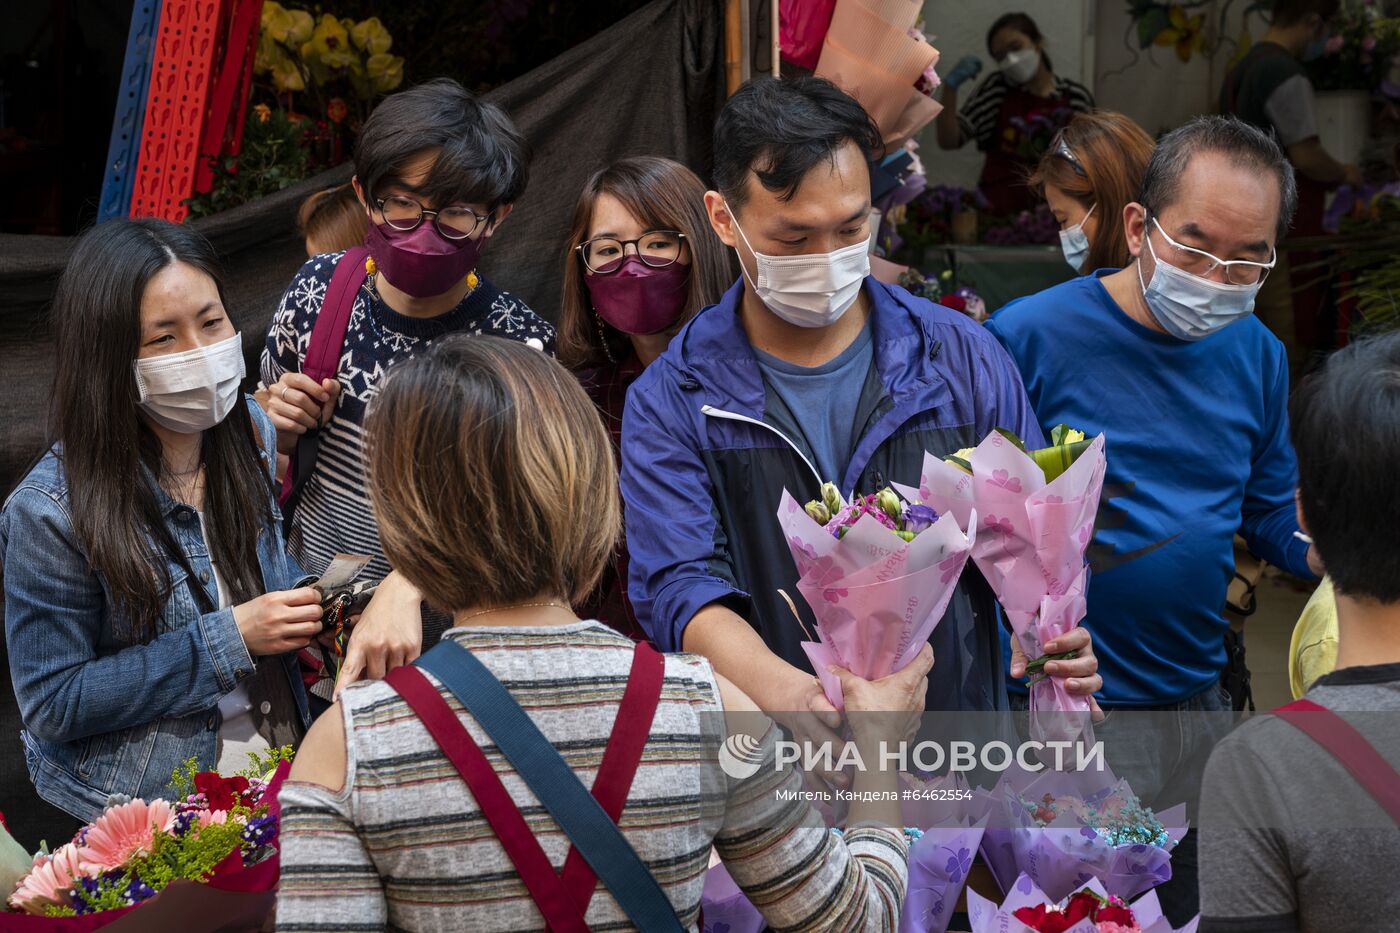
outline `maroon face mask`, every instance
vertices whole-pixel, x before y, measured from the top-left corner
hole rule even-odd
[[[603,321],[625,334],[648,335],[664,331],[673,325],[685,309],[690,266],[678,262],[659,268],[647,266],[636,256],[627,256],[616,271],[609,274],[585,274],[584,279],[596,311]]]
[[[425,219],[420,225],[411,231],[400,231],[387,224],[370,224],[364,240],[378,270],[395,287],[414,298],[426,298],[448,292],[476,267],[486,238],[484,234],[476,239],[450,240],[439,234],[434,224]]]

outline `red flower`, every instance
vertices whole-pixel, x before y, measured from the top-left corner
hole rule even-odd
[[[330,100],[327,105],[327,115],[331,122],[338,124],[345,120],[349,113],[347,104],[342,98],[336,97]]]
[[[966,313],[967,304],[966,299],[962,296],[953,294],[943,296],[938,300],[941,305],[962,313]]]
[[[1126,906],[1109,904],[1099,909],[1095,915],[1095,920],[1101,922],[1112,922],[1131,929],[1137,923],[1131,910]]]
[[[211,811],[227,811],[240,802],[249,803],[245,798],[249,785],[247,778],[240,776],[225,778],[215,772],[201,772],[195,775],[195,787],[197,792],[205,795]]]
[[[8,825],[5,819],[4,815],[2,811],[0,811],[0,827],[8,831]]]
[[[1082,919],[1089,918],[1096,918],[1096,911],[1101,907],[1102,903],[1094,894],[1086,890],[1073,895],[1065,908],[1065,915],[1070,926]]]

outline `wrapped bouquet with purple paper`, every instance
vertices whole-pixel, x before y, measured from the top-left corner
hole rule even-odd
[[[990,793],[991,817],[982,841],[982,855],[1004,891],[1023,873],[1053,899],[1062,899],[1094,879],[1115,897],[1132,898],[1171,878],[1170,852],[1187,830],[1184,803],[1158,814],[1141,804],[1126,783],[1106,770],[1071,772],[1047,770],[1027,781],[1026,774],[1009,772]]]
[[[1129,905],[1124,898],[1111,895],[1095,880],[1066,898],[1048,897],[1028,875],[1021,874],[1009,889],[1002,904],[997,905],[970,890],[968,894],[968,914],[973,933],[1195,933],[1200,918],[1193,919],[1179,929],[1173,927],[1164,915],[1155,892],[1150,892]]]
[[[900,933],[945,933],[965,884],[983,835],[986,819],[970,811],[972,794],[962,774],[955,772],[948,776],[930,781],[922,781],[907,774],[902,776],[902,815],[911,839],[908,861],[909,881],[899,927]]]

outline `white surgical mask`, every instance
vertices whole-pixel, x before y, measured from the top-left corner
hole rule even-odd
[[[1062,250],[1068,264],[1074,269],[1076,273],[1080,273],[1087,257],[1090,246],[1087,235],[1083,229],[1083,225],[1096,207],[1095,203],[1080,222],[1059,232]]]
[[[238,401],[240,384],[245,374],[241,335],[236,335],[211,345],[182,352],[135,360],[133,365],[141,406],[152,419],[167,429],[181,433],[197,433],[213,427],[222,421]]]
[[[1008,53],[1000,62],[999,68],[1011,82],[1017,85],[1023,85],[1030,81],[1036,74],[1040,68],[1041,55],[1040,50],[1033,48],[1016,50]]]
[[[858,298],[864,279],[870,274],[869,251],[869,236],[860,242],[828,253],[781,256],[762,254],[755,251],[735,219],[735,228],[754,256],[757,267],[757,281],[750,281],[755,293],[776,316],[795,326],[813,328],[825,327],[837,321]]]
[[[1146,304],[1156,321],[1171,335],[1185,341],[1200,340],[1251,314],[1257,294],[1262,284],[1240,285],[1215,282],[1181,270],[1157,258],[1149,237],[1143,237],[1154,260],[1155,266],[1151,280],[1143,285]],[[1139,280],[1143,282],[1140,257],[1137,264]]]

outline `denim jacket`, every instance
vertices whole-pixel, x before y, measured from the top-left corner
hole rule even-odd
[[[127,644],[114,638],[113,606],[105,579],[92,571],[74,533],[65,473],[56,450],[50,450],[13,491],[0,512],[0,562],[4,573],[5,626],[12,682],[24,724],[21,734],[29,773],[41,797],[85,821],[97,817],[113,793],[145,797],[164,796],[173,770],[192,755],[206,768],[215,764],[220,699],[255,670],[230,608],[201,615],[190,586],[201,585],[215,606],[219,596],[197,514],[156,488],[168,529],[184,551],[196,582],[173,560],[168,567],[172,588],[155,638],[144,644]],[[290,589],[300,574],[286,554],[274,502],[274,519],[259,538],[257,551],[265,592]],[[275,459],[275,431],[250,397],[246,400],[262,441],[260,456],[270,477]],[[309,722],[307,703],[293,654],[261,659],[285,667],[304,724]]]

